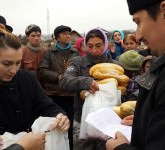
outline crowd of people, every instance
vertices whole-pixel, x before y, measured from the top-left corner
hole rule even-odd
[[[164,92],[165,79],[164,81],[165,61],[164,55],[165,47],[164,43],[165,25],[165,0],[155,0],[135,1],[127,0],[129,12],[137,26],[136,32],[127,34],[120,30],[114,30],[109,38],[104,30],[98,27],[90,30],[82,37],[78,38],[73,48],[71,38],[71,27],[64,25],[60,25],[55,27],[53,35],[55,39],[55,44],[48,49],[41,46],[41,42],[42,30],[37,24],[29,24],[25,30],[26,39],[29,42],[24,46],[18,37],[13,33],[14,29],[7,23],[5,17],[0,16],[0,114],[0,136],[7,132],[15,134],[24,131],[28,132],[15,143],[6,148],[6,150],[44,150],[46,141],[45,133],[35,134],[31,132],[31,126],[35,120],[40,116],[49,117],[54,117],[54,121],[51,130],[58,128],[61,132],[68,132],[70,150],[153,150],[155,149],[164,150],[165,146],[163,141],[165,137],[163,132],[163,128],[165,123],[165,109]],[[129,81],[126,87],[126,93],[121,96],[121,102],[125,102],[131,100],[137,101],[136,108],[134,114],[123,118],[121,124],[132,126],[132,133],[130,143],[122,133],[116,132],[115,138],[110,137],[106,139],[99,138],[93,139],[79,139],[82,112],[82,108],[84,103],[80,96],[80,92],[84,90],[88,91],[92,94],[99,90],[99,85],[94,77],[90,76],[89,71],[92,66],[99,63],[112,63],[117,64],[123,67],[125,74],[129,77]],[[146,47],[142,49],[139,43],[143,43]],[[3,145],[3,138],[0,138],[0,146]]]

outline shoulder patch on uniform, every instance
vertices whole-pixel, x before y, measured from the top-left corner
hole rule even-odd
[[[68,66],[67,69],[68,72],[70,72],[74,70],[76,68],[73,66]]]

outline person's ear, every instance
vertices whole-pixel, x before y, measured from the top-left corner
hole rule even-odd
[[[26,40],[29,40],[29,36],[27,34],[26,36]]]
[[[162,16],[165,20],[165,1],[162,1],[160,4],[160,11],[162,15]]]

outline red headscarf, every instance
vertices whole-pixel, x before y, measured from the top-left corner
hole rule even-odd
[[[81,50],[81,44],[84,40],[84,38],[78,38],[76,42],[76,49],[80,52],[82,56],[85,56],[85,52]]]

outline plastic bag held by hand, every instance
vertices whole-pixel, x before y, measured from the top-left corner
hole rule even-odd
[[[95,132],[96,134],[96,129],[92,126],[85,122],[85,120],[88,114],[91,112],[98,110],[98,109],[106,107],[119,105],[121,102],[121,92],[117,90],[116,82],[114,81],[113,81],[106,84],[99,84],[99,91],[95,91],[97,92],[94,94],[89,94],[86,96],[82,111],[81,123],[80,130],[80,139],[87,139],[91,137],[88,135],[94,135]],[[98,137],[97,135],[96,138]]]
[[[20,138],[28,132],[21,132],[17,134],[13,134],[8,132],[6,132],[1,136],[3,143],[4,144],[0,146],[0,150],[2,150],[13,144]]]
[[[33,133],[46,132],[46,139],[45,150],[68,150],[70,149],[69,146],[68,133],[66,132],[67,133],[62,133],[60,130],[56,129],[52,131],[51,130],[51,126],[54,121],[55,121],[55,118],[51,117],[38,117],[40,118],[36,119],[32,126],[32,131]]]

